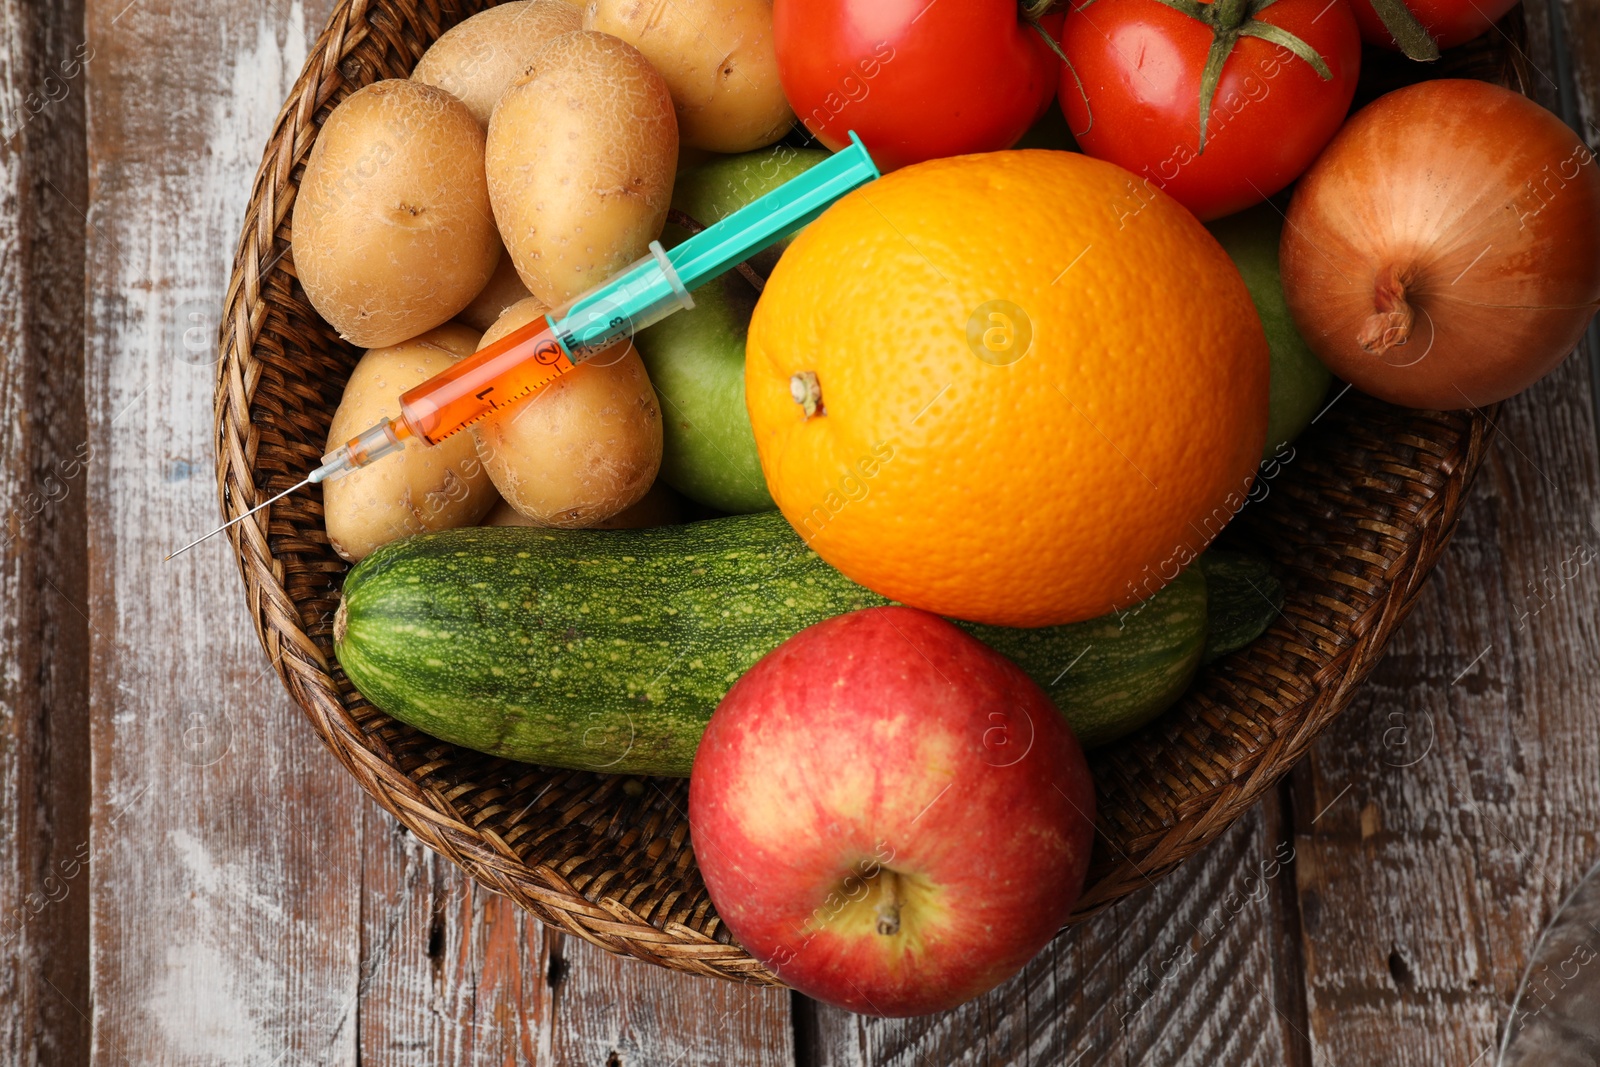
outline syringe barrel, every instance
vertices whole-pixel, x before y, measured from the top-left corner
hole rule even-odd
[[[577,297],[549,316],[574,363],[580,362],[679,310],[693,308],[693,301],[659,242],[651,241],[649,254],[600,285]]]
[[[437,444],[492,412],[507,407],[537,391],[574,367],[547,314],[542,315],[492,344],[459,361],[401,396],[401,419],[414,435],[430,444]]]
[[[651,254],[595,288],[451,366],[401,397],[402,421],[417,438],[436,444],[492,412],[509,406],[537,392],[584,360],[681,308],[694,306],[659,242],[651,242]]]

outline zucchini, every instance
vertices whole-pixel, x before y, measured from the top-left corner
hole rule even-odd
[[[1285,597],[1284,588],[1262,559],[1247,554],[1211,548],[1201,556],[1198,567],[1204,571],[1209,592],[1209,622],[1202,662],[1208,664],[1226,654],[1249,645],[1265,631],[1281,612]]]
[[[348,573],[334,626],[336,657],[361,694],[387,713],[443,740],[500,756],[548,765],[613,772],[686,776],[711,711],[735,680],[787,637],[825,618],[888,601],[853,583],[808,549],[780,513],[770,512],[653,529],[608,531],[481,527],[419,535],[383,546]],[[1087,740],[1128,729],[1160,711],[1180,693],[1195,668],[1206,635],[1205,584],[1199,568],[1192,568],[1162,592],[1118,616],[1031,631],[958,624],[1014,659],[1046,689]]]
[[[1208,585],[1200,567],[1189,567],[1154,596],[1125,610],[1076,624],[1030,630],[955,623],[1014,660],[1044,689],[1067,718],[1083,747],[1091,749],[1127,734],[1166,710],[1182,695],[1195,674],[1208,635]]]

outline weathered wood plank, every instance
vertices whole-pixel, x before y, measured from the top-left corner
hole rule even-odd
[[[736,1062],[741,1067],[792,1067],[795,1063],[788,991],[678,974],[637,960],[621,959],[569,936],[553,947],[552,973],[560,977],[554,992],[552,1063],[561,1067],[715,1067]]]
[[[1600,8],[1588,0],[1548,0],[1543,13],[1529,8],[1531,58],[1546,68],[1547,77],[1541,77],[1540,101],[1553,107],[1581,132],[1591,146],[1600,146]],[[1565,86],[1572,107],[1562,107],[1561,89]]]
[[[1293,921],[1285,905],[1295,857],[1273,797],[1254,808],[1208,849],[1150,888],[1127,897],[1099,917],[1064,932],[1016,978],[980,1000],[943,1015],[907,1020],[871,1020],[819,1005],[800,1037],[822,1067],[912,1067],[916,1065],[1118,1064],[1277,1065],[1304,1063],[1304,1030],[1295,947],[1275,935]]]
[[[1297,838],[1311,1029],[1318,1063],[1359,1062],[1381,1048],[1392,1065],[1472,1063],[1493,1044],[1539,929],[1594,857],[1600,836],[1600,641],[1592,609],[1600,587],[1600,541],[1593,504],[1599,477],[1585,363],[1575,358],[1548,380],[1506,406],[1499,420],[1502,434],[1443,565],[1359,700],[1317,745],[1300,782],[1305,809],[1324,813]]]
[[[95,800],[92,835],[94,1062],[104,1065],[356,1063],[361,796],[312,736],[273,678],[248,623],[226,541],[216,540],[167,565],[161,556],[217,520],[211,441],[211,399],[216,319],[250,184],[272,120],[305,58],[307,19],[322,20],[295,0],[194,5],[138,0],[94,0],[88,10],[89,40],[96,54],[89,90],[88,316],[87,387],[94,454],[89,491],[93,671],[91,707]]]
[[[612,1064],[693,1067],[735,1062],[752,1067],[791,1067],[794,1063],[788,993],[680,975],[637,961],[624,960],[543,926],[421,846],[384,813],[369,804],[365,822],[360,1047],[362,1064],[583,1066]]]
[[[1600,638],[1592,613],[1600,585],[1595,418],[1590,364],[1581,351],[1549,379],[1507,405],[1498,421],[1501,435],[1442,567],[1360,698],[1319,744],[1296,776],[1297,808],[1326,813],[1297,837],[1311,1036],[1317,1063],[1365,1062],[1380,1054],[1390,1064],[1488,1063],[1537,933],[1595,856],[1600,824]],[[1531,96],[1579,125],[1592,147],[1600,147],[1595,108],[1600,99],[1600,21],[1592,4],[1554,0],[1526,5]]]
[[[422,845],[376,804],[366,804],[364,813],[362,975],[359,1024],[361,1062],[368,1065],[425,1064],[431,1067],[486,1065],[525,1067],[550,1063],[551,995],[547,978],[549,934],[532,918],[501,897],[485,890]]]
[[[82,3],[41,5],[9,0],[0,4],[0,1061],[20,1065],[87,1063],[89,1050],[88,907],[89,804],[87,699],[89,642],[84,525],[88,457],[83,403],[83,218],[64,201],[85,196]]]

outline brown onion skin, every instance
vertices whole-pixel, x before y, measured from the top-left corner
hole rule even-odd
[[[1335,374],[1373,396],[1401,405],[1443,410],[1486,405],[1516,394],[1547,374],[1573,350],[1600,303],[1600,164],[1567,125],[1531,100],[1487,82],[1434,79],[1387,94],[1353,116],[1297,184],[1279,250],[1284,289],[1296,325],[1316,354]]]

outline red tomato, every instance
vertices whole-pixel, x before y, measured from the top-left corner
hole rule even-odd
[[[1215,35],[1209,25],[1155,0],[1100,0],[1073,8],[1066,19],[1061,43],[1071,65],[1062,71],[1059,101],[1083,152],[1120,165],[1173,196],[1204,221],[1235,213],[1284,188],[1306,169],[1343,122],[1355,91],[1360,59],[1360,34],[1346,0],[1280,0],[1265,7],[1257,0],[1240,8],[1261,7],[1255,18],[1291,32],[1319,54],[1333,76],[1325,82],[1311,65],[1285,47],[1241,35],[1225,62],[1212,100],[1203,153],[1200,142],[1201,77]]]
[[[1455,47],[1482,34],[1517,4],[1518,0],[1405,0],[1405,5],[1442,48]],[[1398,50],[1393,38],[1368,0],[1351,0],[1351,5],[1359,25],[1362,37],[1366,42],[1391,50]]]
[[[1020,19],[1017,0],[774,0],[774,34],[780,77],[788,100],[808,129],[830,149],[843,148],[854,129],[883,172],[925,159],[1008,148],[1045,112],[1056,87],[1060,62],[1039,32]],[[1060,15],[1041,20],[1048,32],[1058,32]]]

